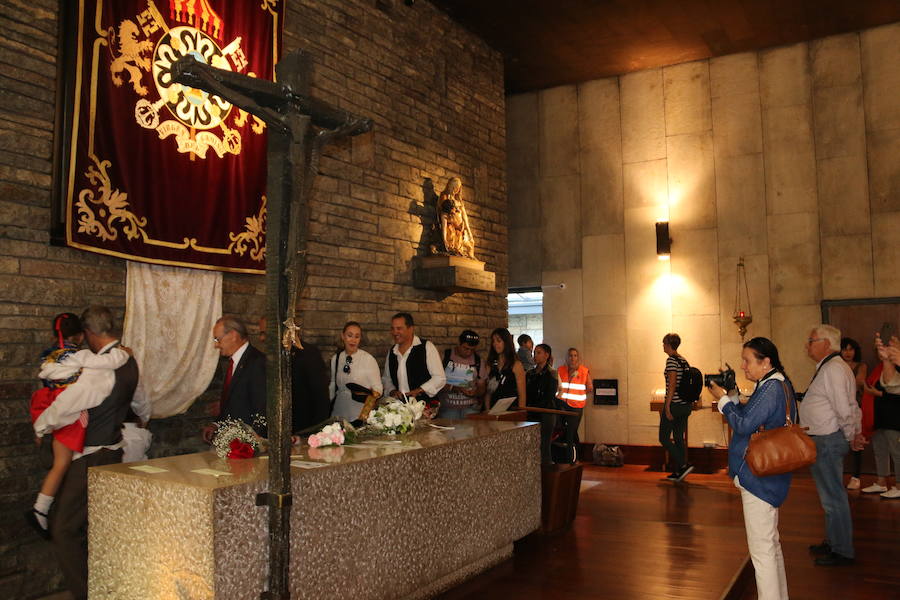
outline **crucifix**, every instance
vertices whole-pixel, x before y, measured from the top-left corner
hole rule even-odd
[[[302,348],[296,315],[298,294],[305,280],[310,194],[324,145],[335,139],[365,133],[371,129],[371,120],[348,113],[309,96],[309,59],[299,50],[289,54],[276,65],[277,83],[212,67],[187,54],[171,65],[172,81],[216,95],[264,121],[268,128],[267,226],[266,235],[266,311],[268,322],[276,326],[277,335],[267,336],[267,419],[270,453],[268,476],[269,491],[258,495],[256,505],[268,507],[269,527],[269,566],[268,589],[260,595],[264,600],[280,600],[289,598],[288,571],[290,555],[290,507],[292,502],[290,469],[291,421],[292,407],[290,362],[292,348]]]

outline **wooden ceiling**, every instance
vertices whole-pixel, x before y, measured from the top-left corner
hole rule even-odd
[[[789,44],[900,21],[900,0],[431,0],[439,7],[505,55],[506,92],[516,93],[618,75],[632,71]]]

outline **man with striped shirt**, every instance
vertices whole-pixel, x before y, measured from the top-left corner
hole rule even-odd
[[[691,403],[681,398],[678,389],[682,378],[689,367],[688,362],[676,351],[682,342],[678,333],[667,333],[663,339],[663,350],[667,355],[665,370],[666,391],[665,404],[660,412],[659,441],[669,454],[669,466],[674,468],[668,479],[674,481],[681,481],[695,468],[686,462],[685,435],[688,419],[692,411]]]

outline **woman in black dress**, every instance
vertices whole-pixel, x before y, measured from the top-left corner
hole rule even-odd
[[[526,388],[527,406],[552,409],[556,408],[556,396],[558,385],[558,380],[555,371],[552,367],[553,361],[551,346],[541,343],[534,348],[534,356],[535,368],[526,373]],[[529,421],[539,422],[541,426],[541,454],[542,464],[552,464],[551,452],[550,448],[551,438],[556,421],[556,415],[547,413],[529,412],[527,417]]]
[[[512,397],[516,399],[510,406],[510,410],[526,409],[526,381],[524,368],[516,355],[512,336],[506,328],[496,328],[491,335],[491,347],[488,357],[488,364],[490,368],[484,401],[485,411],[490,410],[500,399]]]

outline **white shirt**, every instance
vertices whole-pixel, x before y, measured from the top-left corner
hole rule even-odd
[[[243,345],[238,348],[231,356],[230,358],[233,362],[233,366],[232,375],[237,367],[241,358],[247,349],[249,345],[249,341],[245,341]]]
[[[85,367],[76,382],[66,388],[39,417],[34,424],[35,433],[39,436],[61,428],[74,422],[78,419],[81,412],[100,405],[107,396],[111,393],[115,383],[115,370],[110,368],[91,368]],[[117,449],[122,447],[122,442],[108,446],[87,446],[79,453],[73,454],[73,460],[92,453],[102,448]],[[112,348],[108,354],[115,353],[119,361],[124,357],[120,365],[128,361],[128,355],[122,349]],[[119,341],[115,340],[104,346],[96,354],[101,355]]]
[[[856,381],[851,369],[838,355],[823,365],[821,360],[817,364],[817,368],[821,367],[805,393],[803,401],[798,405],[801,424],[807,428],[810,435],[829,435],[840,429],[847,440],[852,441],[861,430],[861,413],[856,400]]]
[[[389,355],[385,360],[382,379],[386,396],[396,388],[405,394],[410,391],[406,367],[406,362],[412,349],[423,343],[418,336],[414,336],[412,343],[405,353],[401,354],[396,343],[390,351],[398,358],[398,369],[397,374],[398,386],[395,387],[391,379],[389,366],[390,364]],[[446,383],[443,364],[436,348],[431,342],[426,341],[426,365],[431,378],[421,385],[421,389],[430,397],[434,397],[442,390]]]
[[[376,361],[366,350],[358,349],[351,355],[352,361],[350,365],[350,373],[345,373],[343,368],[346,364],[347,352],[341,351],[331,357],[330,365],[331,380],[329,386],[329,398],[335,398],[335,389],[337,389],[337,396],[335,400],[332,416],[340,417],[350,421],[358,419],[363,405],[353,399],[350,390],[346,387],[346,383],[355,383],[380,394],[383,388],[379,368]],[[335,362],[338,358],[337,371],[335,376]]]

